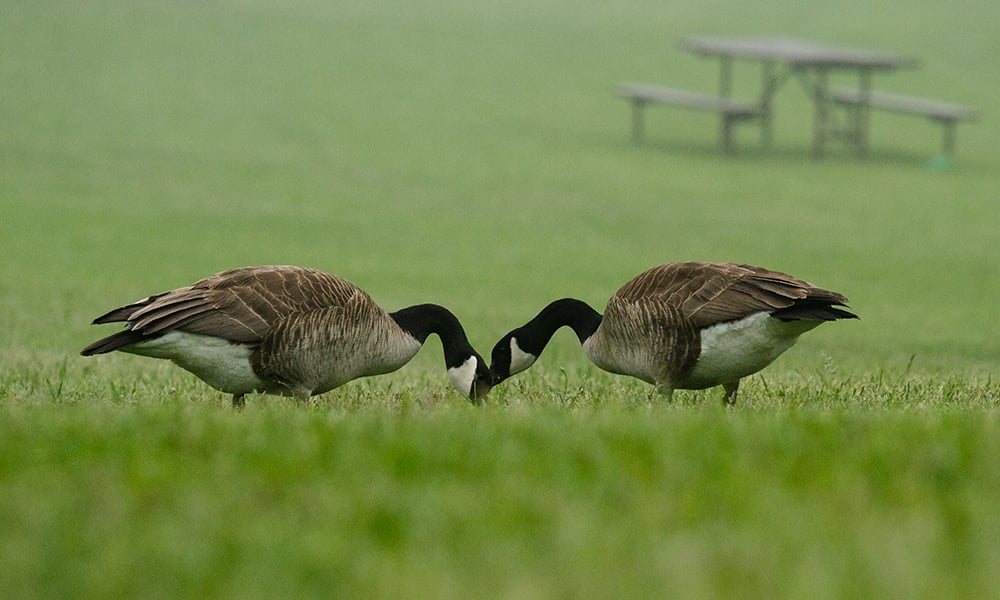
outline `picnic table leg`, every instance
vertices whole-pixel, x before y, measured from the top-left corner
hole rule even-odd
[[[732,83],[732,58],[728,56],[720,56],[719,98],[729,99],[731,95]]]
[[[828,73],[826,68],[822,67],[818,67],[816,71],[816,77],[814,91],[814,105],[815,103],[813,153],[815,158],[820,158],[823,156],[828,126],[828,100],[827,87]]]
[[[943,129],[943,135],[942,156],[946,158],[950,158],[954,155],[956,122],[955,120],[942,120],[941,122]]]
[[[730,99],[732,84],[732,58],[728,56],[720,56],[719,97],[724,100]],[[722,112],[720,116],[720,144],[723,152],[727,153],[731,153],[733,149],[732,138],[733,122],[732,117],[728,113]]]
[[[771,146],[773,137],[772,114],[771,110],[772,106],[772,99],[777,89],[777,79],[775,75],[775,66],[773,61],[764,61],[762,64],[762,91],[760,101],[760,105],[762,113],[760,118],[761,122],[761,128],[760,143],[763,148],[767,150]]]
[[[870,120],[871,79],[872,73],[870,68],[862,68],[859,72],[859,101],[853,112],[854,120],[853,140],[856,146],[856,152],[859,157],[863,157],[867,154],[868,148],[868,136]]]
[[[643,119],[644,101],[638,98],[633,98],[632,101],[631,111],[632,123],[632,141],[637,143],[641,141],[643,136]]]

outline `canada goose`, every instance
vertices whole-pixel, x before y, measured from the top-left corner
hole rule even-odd
[[[670,397],[674,389],[699,389],[723,385],[727,405],[734,402],[740,379],[763,369],[794,344],[799,335],[827,321],[859,317],[837,306],[846,306],[846,296],[819,288],[785,274],[751,266],[726,263],[680,262],[657,266],[628,281],[609,301],[603,316],[584,302],[570,298],[556,300],[544,308],[533,320],[503,336],[492,349],[491,367],[494,385],[534,364],[555,331],[566,324],[574,330],[589,359],[598,367],[616,374],[629,375],[655,385],[660,392]]]
[[[293,396],[302,399],[321,394],[356,378],[393,372],[403,366],[418,352],[428,335],[435,332],[442,341],[447,372],[454,388],[474,402],[488,393],[492,384],[487,364],[469,343],[460,322],[447,308],[432,304],[421,304],[387,314],[367,293],[345,279],[317,270],[291,266],[258,266],[228,270],[203,279],[185,287],[158,294],[111,311],[95,319],[92,323],[126,322],[128,328],[89,345],[80,352],[86,356],[119,350],[144,356],[169,359],[218,390],[232,394],[233,406],[242,406],[246,393],[259,392]]]

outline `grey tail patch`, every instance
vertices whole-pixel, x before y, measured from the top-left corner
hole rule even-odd
[[[85,347],[79,354],[86,356],[111,352],[131,345],[141,341],[151,339],[158,336],[149,336],[130,330],[125,330],[101,339]]]

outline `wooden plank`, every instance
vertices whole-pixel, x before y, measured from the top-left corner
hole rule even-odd
[[[881,92],[869,91],[867,95],[867,104],[874,108],[904,113],[923,115],[936,120],[952,121],[977,119],[978,115],[976,110],[966,106],[932,99]],[[859,90],[848,88],[837,88],[831,92],[830,99],[836,103],[856,106],[864,104],[864,97]]]
[[[762,109],[753,103],[737,101],[713,95],[650,84],[632,83],[626,83],[619,86],[618,95],[638,102],[655,103],[682,106],[697,109],[749,117],[761,114]]]
[[[830,68],[863,67],[889,70],[916,65],[916,61],[908,57],[882,52],[832,46],[799,39],[783,37],[744,37],[730,38],[697,36],[683,39],[680,44],[683,49],[704,56],[727,56],[735,58],[753,60],[773,60],[800,66],[822,66]]]
[[[643,134],[643,109],[650,104],[663,104],[716,112],[721,115],[720,126],[720,142],[724,151],[731,153],[734,149],[732,130],[735,123],[764,115],[763,107],[752,103],[735,101],[728,98],[651,84],[637,83],[626,83],[619,85],[618,95],[630,100],[632,108],[632,124],[633,140],[640,141]]]

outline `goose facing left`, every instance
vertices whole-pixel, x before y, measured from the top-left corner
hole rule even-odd
[[[786,274],[750,265],[704,262],[674,262],[651,268],[626,283],[610,299],[603,315],[579,299],[565,298],[549,303],[534,319],[504,335],[492,349],[493,385],[529,368],[536,361],[557,329],[571,326],[592,363],[609,372],[632,376],[654,385],[661,394],[670,397],[674,389],[700,389],[723,385],[727,405],[734,402],[740,379],[761,370],[792,346],[800,335],[826,322],[859,317],[846,309],[847,298],[839,293],[823,289]]]
[[[157,294],[111,311],[93,320],[94,324],[125,322],[126,329],[90,344],[80,352],[85,356],[120,351],[155,358],[169,359],[216,389],[232,395],[233,406],[242,406],[245,394],[257,392],[292,396],[303,400],[326,392],[356,378],[388,373],[399,369],[414,357],[432,332],[441,338],[447,372],[453,387],[476,404],[493,386],[487,363],[471,346],[461,324],[451,311],[436,304],[422,304],[387,313],[366,292],[346,280],[320,270],[291,266],[258,266],[233,269],[212,275],[185,287]]]

